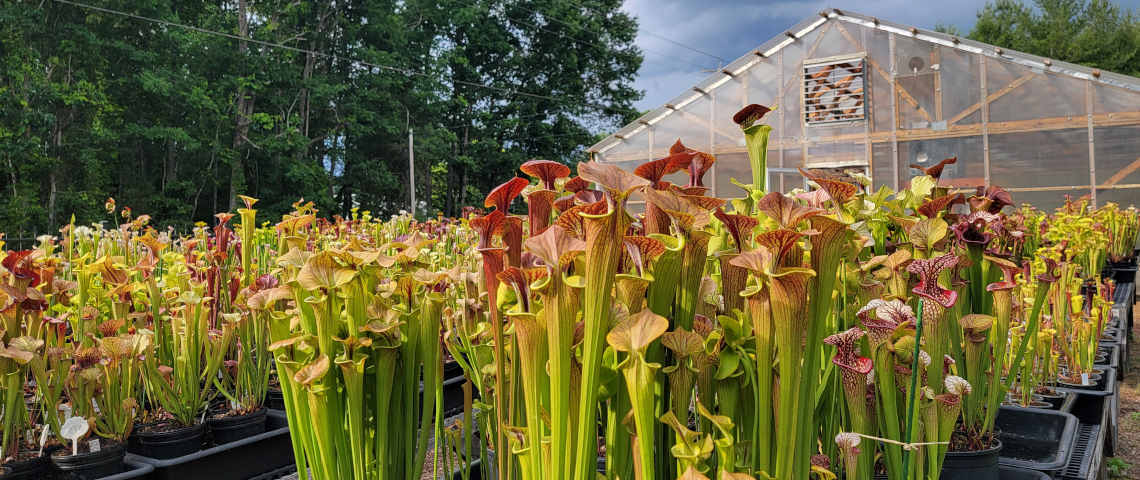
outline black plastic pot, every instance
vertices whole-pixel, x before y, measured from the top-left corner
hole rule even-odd
[[[136,440],[128,443],[128,451],[143,456],[162,459],[180,457],[197,451],[202,448],[206,432],[206,425],[199,423],[199,424],[166,431],[137,431],[131,435]]]
[[[462,387],[464,382],[466,382],[466,378],[461,375],[460,376],[449,378],[443,381],[443,390],[442,394],[443,406],[443,414],[446,418],[463,412],[463,406],[464,396]]]
[[[450,360],[444,363],[443,372],[443,378],[448,379],[464,375],[462,368],[458,362],[454,360]]]
[[[475,458],[471,463],[470,468],[471,472],[469,476],[472,480],[483,480],[483,474],[482,463],[479,458]],[[451,480],[463,480],[463,471],[457,469],[451,473]]]
[[[214,445],[222,445],[266,432],[266,408],[262,408],[248,414],[219,418],[207,419],[212,439]]]
[[[1117,283],[1135,282],[1137,275],[1137,266],[1133,264],[1116,264],[1112,266],[1113,273],[1112,277]]]
[[[206,449],[181,457],[170,459],[156,459],[129,454],[127,458],[152,465],[155,469],[148,478],[154,480],[246,479],[270,472],[294,463],[294,459],[285,412],[270,411],[265,414],[266,432],[240,440]]]
[[[1084,385],[1059,382],[1058,391],[1071,391],[1076,393],[1085,394],[1106,396],[1115,395],[1117,382],[1115,369],[1110,367],[1104,369],[1104,374],[1098,379],[1090,385]]]
[[[1088,384],[1073,382],[1059,378],[1057,382],[1061,387],[1075,389],[1094,389],[1099,385],[1103,385],[1104,379],[1104,374],[1095,372],[1088,374],[1089,382]]]
[[[1017,402],[1010,401],[1002,402],[1000,407],[1012,407],[1025,408],[1039,410],[1049,410],[1053,408],[1052,404],[1048,402],[1039,400],[1034,400],[1028,405],[1023,405]]]
[[[999,464],[1052,473],[1062,468],[1068,463],[1072,444],[1076,434],[1079,422],[1075,416],[1068,413],[1048,410],[1002,406],[995,421],[995,430],[1000,432],[999,437],[1004,446],[1000,453]]]
[[[0,477],[4,480],[36,480],[48,476],[53,470],[51,455],[54,451],[58,450],[59,446],[54,446],[45,448],[44,454],[38,457],[22,461],[6,463],[3,467],[10,470]]]
[[[999,439],[996,445],[986,450],[961,452],[947,452],[942,465],[941,480],[999,480],[999,455],[1002,449],[1002,443]]]
[[[1041,400],[1046,402],[1051,405],[1049,409],[1054,410],[1060,410],[1067,400],[1069,400],[1076,395],[1069,392],[1057,392],[1053,393],[1046,393],[1038,394],[1041,398]]]
[[[463,385],[466,380],[461,366],[453,360],[445,363],[443,370],[443,386],[442,396],[443,406],[443,415],[447,417],[462,413],[463,405]],[[473,389],[473,395],[477,397],[478,393]],[[423,389],[421,384],[421,396],[424,394]]]
[[[96,452],[81,453],[77,455],[68,455],[72,451],[66,448],[58,450],[52,454],[51,459],[56,469],[62,472],[65,477],[71,480],[87,480],[98,479],[122,473],[124,469],[124,457],[127,453],[124,444],[106,439],[102,439],[102,449]]]
[[[277,410],[285,410],[285,405],[282,391],[278,388],[271,388],[267,391],[265,405],[266,408]]]
[[[1118,370],[1117,375],[1121,373],[1119,370],[1122,350],[1119,345],[1106,345],[1102,344],[1099,348],[1098,353],[1098,357],[1095,366],[1102,369],[1110,367]]]

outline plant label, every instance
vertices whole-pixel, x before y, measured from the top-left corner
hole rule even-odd
[[[92,439],[88,441],[89,451],[92,452],[97,452],[101,450],[100,439]]]
[[[73,455],[78,455],[78,439],[88,432],[89,426],[87,421],[82,417],[75,416],[68,419],[61,427],[61,435],[72,442],[73,451]]]
[[[1088,373],[1082,373],[1081,375],[1082,385],[1091,385],[1090,379]]]
[[[46,442],[49,438],[51,429],[49,425],[45,425],[41,433],[39,440],[39,455],[42,456],[44,446],[45,446]]]

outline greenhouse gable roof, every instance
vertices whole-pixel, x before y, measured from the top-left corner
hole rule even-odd
[[[967,53],[999,59],[1039,71],[1062,75],[1104,84],[1140,93],[1140,78],[1108,72],[1006,49],[946,34],[886,21],[873,17],[836,9],[820,12],[819,17],[807,18],[782,34],[773,38],[709,76],[690,89],[664,105],[648,112],[589,148],[589,153],[601,153],[620,144],[626,139],[659,122],[690,103],[706,95],[802,38],[830,21],[845,22],[959,50]]]

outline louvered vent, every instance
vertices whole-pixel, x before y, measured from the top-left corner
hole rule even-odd
[[[803,104],[806,123],[810,125],[864,120],[866,103],[865,91],[864,58],[846,58],[806,62],[804,66]]]

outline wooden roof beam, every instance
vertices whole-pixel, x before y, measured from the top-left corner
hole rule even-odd
[[[989,104],[1001,97],[1013,91],[1033,78],[1037,74],[1030,72],[1014,80],[1000,89],[988,95],[984,101],[985,103]],[[963,110],[962,112],[949,119],[948,125],[953,125],[970,115],[981,108],[983,102],[980,101]]]

